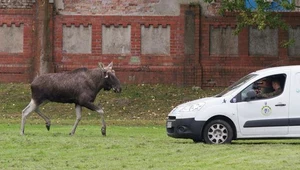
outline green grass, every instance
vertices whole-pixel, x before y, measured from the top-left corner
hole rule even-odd
[[[41,107],[42,112],[52,119],[52,125],[50,131],[46,130],[44,121],[34,113],[27,119],[24,136],[19,136],[21,115],[21,111],[30,101],[30,89],[28,84],[0,84],[0,169],[10,170],[29,169],[99,169],[116,170],[120,169],[137,170],[145,169],[168,170],[223,169],[239,169],[248,170],[258,169],[269,170],[286,169],[300,169],[300,140],[245,140],[235,141],[230,145],[208,145],[201,143],[195,143],[191,140],[175,139],[168,137],[164,126],[167,114],[177,105],[186,101],[208,96],[218,93],[222,89],[209,89],[205,90],[189,87],[181,87],[157,85],[124,85],[122,94],[117,94],[110,92],[100,92],[95,103],[100,103],[104,107],[107,123],[107,136],[103,137],[100,132],[100,120],[97,114],[84,108],[81,121],[74,136],[68,135],[72,128],[75,118],[74,105],[51,103]]]
[[[299,147],[300,145],[300,140],[270,140],[266,141],[262,140],[252,141],[235,141],[230,145],[208,145],[200,143],[195,144],[192,140],[174,139],[166,136],[165,130],[164,126],[108,126],[108,133],[106,137],[101,136],[100,131],[100,126],[94,125],[83,125],[78,127],[77,133],[73,136],[69,136],[68,133],[72,127],[68,125],[54,125],[48,133],[44,125],[28,125],[26,128],[26,136],[19,136],[19,125],[15,124],[0,124],[0,158],[0,169],[97,169],[105,169],[114,170],[123,169],[134,170],[149,169],[174,170],[217,169],[241,169],[245,170],[262,169],[300,169],[299,157],[300,151]]]

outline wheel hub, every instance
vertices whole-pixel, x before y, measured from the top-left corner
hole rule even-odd
[[[208,138],[211,142],[215,144],[224,143],[226,140],[228,136],[228,131],[226,127],[221,124],[216,124],[212,125],[209,129],[208,134]]]

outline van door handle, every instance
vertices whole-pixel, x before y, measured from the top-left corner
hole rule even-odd
[[[274,106],[286,106],[286,104],[277,104]]]

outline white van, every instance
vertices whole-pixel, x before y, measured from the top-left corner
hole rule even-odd
[[[216,144],[229,143],[233,140],[237,139],[270,138],[293,138],[300,137],[300,66],[283,66],[264,69],[249,74],[239,80],[227,88],[222,92],[215,96],[199,99],[182,104],[176,107],[170,112],[166,123],[167,135],[176,138],[188,138],[198,142],[202,142]],[[275,81],[279,82],[281,88],[278,93],[272,92],[271,81],[274,87]]]

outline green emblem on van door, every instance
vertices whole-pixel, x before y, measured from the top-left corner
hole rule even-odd
[[[272,113],[272,109],[268,106],[263,106],[261,110],[261,113],[266,116],[268,116]]]

